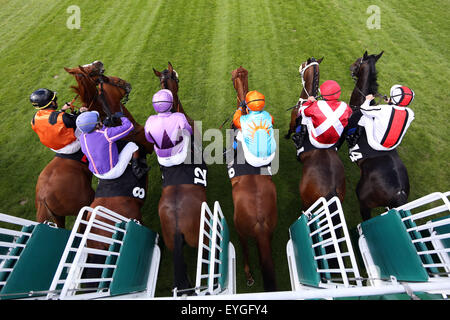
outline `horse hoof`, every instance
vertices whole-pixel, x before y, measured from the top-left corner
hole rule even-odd
[[[252,278],[250,279],[248,279],[247,282],[247,286],[249,287],[253,286],[254,282],[254,279]]]

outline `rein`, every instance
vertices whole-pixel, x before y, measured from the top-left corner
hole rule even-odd
[[[301,76],[302,85],[303,89],[308,97],[308,98],[311,96],[307,90],[305,85],[304,74],[304,73],[309,67],[314,66],[314,69],[318,66],[320,64],[316,61],[314,61],[310,63],[305,65],[305,67],[303,67],[303,63],[301,64],[299,68],[299,72]],[[285,110],[287,111],[291,110],[295,108],[299,107],[299,105],[304,104],[302,103],[308,100],[300,97],[296,105],[293,106]],[[314,77],[316,73],[315,71],[315,69],[314,71]],[[314,82],[313,84],[313,91],[314,89]],[[313,81],[315,80],[314,78]]]
[[[229,116],[228,116],[220,126],[219,129],[222,129],[225,124],[230,121],[233,116],[235,112],[235,111]],[[238,101],[240,106],[243,107],[245,106],[246,107],[245,101],[242,101],[237,94],[236,97]],[[235,88],[235,80],[231,80],[233,81],[233,85]]]

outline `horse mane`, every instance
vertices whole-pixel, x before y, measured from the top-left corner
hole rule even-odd
[[[74,76],[76,81],[78,85],[69,87],[73,90],[74,94],[75,93],[79,96],[81,101],[83,102],[84,106],[89,107],[96,98],[98,93],[97,92],[96,84],[90,77],[83,73],[72,73],[68,71],[70,73]]]
[[[242,81],[244,92],[248,92],[248,71],[241,66],[240,67],[232,71],[232,79],[233,81],[238,78]]]
[[[370,55],[368,59],[369,70],[368,79],[368,92],[373,94],[378,93],[377,70],[376,72],[376,70],[375,63],[376,65],[376,60],[374,55]]]

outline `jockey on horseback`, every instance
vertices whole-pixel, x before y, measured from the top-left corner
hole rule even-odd
[[[38,111],[33,117],[31,124],[32,129],[37,133],[42,144],[46,146],[56,153],[65,154],[72,154],[80,151],[80,144],[77,138],[80,132],[76,132],[76,119],[79,113],[65,113],[64,111],[71,108],[70,104],[66,103],[61,109],[61,111],[56,111],[58,106],[56,93],[48,89],[42,88],[33,92],[30,96],[30,101],[34,107]],[[81,108],[80,111],[86,110],[86,108]]]
[[[119,113],[114,114],[113,117],[121,120],[122,124],[114,127],[107,127],[101,122],[98,111],[88,111],[80,114],[76,121],[76,126],[84,133],[79,136],[81,147],[83,152],[89,160],[89,168],[94,175],[100,179],[115,179],[121,176],[125,171],[131,159],[132,168],[134,175],[139,179],[143,177],[149,169],[142,165],[139,160],[139,147],[133,142],[128,142],[119,154],[116,141],[126,137],[134,128],[133,124],[123,114]]]
[[[349,143],[349,149],[355,146],[364,129],[367,137],[367,141],[370,147],[378,151],[389,151],[395,149],[401,142],[406,132],[414,118],[414,113],[411,109],[407,107],[413,100],[415,95],[413,90],[405,86],[397,85],[393,85],[390,91],[390,99],[386,100],[387,104],[383,105],[369,105],[374,98],[371,94],[367,95],[364,103],[360,106],[361,116],[358,122],[358,128],[354,134],[347,139]]]
[[[233,119],[234,128],[240,129],[237,135],[236,140],[241,141],[246,161],[251,165],[255,167],[260,167],[270,164],[274,158],[276,149],[276,142],[274,138],[273,117],[267,111],[263,111],[265,104],[265,96],[255,90],[247,93],[244,104],[239,107],[234,114]],[[243,115],[243,107],[249,111],[248,114]]]
[[[352,112],[351,108],[344,102],[338,101],[341,93],[341,89],[338,83],[333,80],[326,80],[320,87],[319,91],[323,99],[318,101],[311,95],[307,101],[303,103],[299,110],[297,121],[301,123],[296,129],[296,133],[293,135],[292,139],[298,150],[302,147],[307,131],[309,136],[309,140],[312,145],[317,148],[329,148],[335,145],[338,141],[348,123],[348,120]]]
[[[169,167],[181,164],[185,161],[189,148],[190,137],[193,133],[192,128],[183,113],[171,111],[173,104],[173,96],[171,91],[167,89],[162,89],[153,95],[152,102],[154,109],[158,115],[151,115],[147,120],[145,126],[145,135],[147,140],[154,145],[155,152],[160,166]]]

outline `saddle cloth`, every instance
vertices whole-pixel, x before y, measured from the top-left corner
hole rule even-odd
[[[205,187],[207,186],[207,177],[208,169],[202,155],[204,153],[200,153],[201,157],[201,164],[197,163],[199,162],[197,158],[199,154],[196,155],[196,151],[197,152],[201,152],[201,147],[196,147],[192,138],[191,143],[190,152],[188,152],[186,156],[190,158],[190,163],[182,163],[177,165],[173,165],[168,167],[161,165],[160,166],[162,177],[162,187],[172,186],[170,185],[190,184],[199,185]]]
[[[113,197],[122,196],[142,199],[143,201],[146,197],[146,182],[147,174],[145,174],[139,181],[133,173],[129,163],[124,173],[119,177],[115,179],[99,179],[99,183],[96,190],[95,196],[96,198],[103,197]]]
[[[228,173],[229,178],[231,179],[238,176],[249,175],[268,175],[272,176],[271,163],[260,167],[255,167],[249,164],[246,160],[244,154],[242,150],[242,145],[241,141],[237,141],[237,150],[241,150],[241,152],[234,152],[234,159],[230,161],[227,165]]]
[[[131,163],[129,163],[126,168],[123,174],[119,177],[115,179],[100,179],[96,191],[95,196],[96,198],[101,197],[113,197],[122,196],[142,199],[143,201],[146,197],[146,183],[148,174],[145,174],[142,178],[138,180],[134,174],[131,167]],[[128,141],[118,140],[117,143],[118,150],[119,152],[127,145]]]
[[[88,165],[88,163],[89,163],[87,158],[81,150],[80,148],[80,150],[72,154],[67,154],[55,153],[55,157],[63,158],[65,159],[69,159],[81,162],[84,164]]]
[[[302,147],[299,149],[297,149],[297,156],[298,156],[302,153],[317,149],[318,149],[322,150],[335,148],[334,145],[328,148],[318,148],[311,144],[310,138],[308,133],[306,133]]]
[[[353,148],[349,149],[349,157],[352,162],[355,162],[362,159],[373,158],[386,155],[390,153],[397,153],[396,149],[388,151],[379,151],[374,149],[369,145],[366,134],[364,129],[359,138],[357,144]]]

